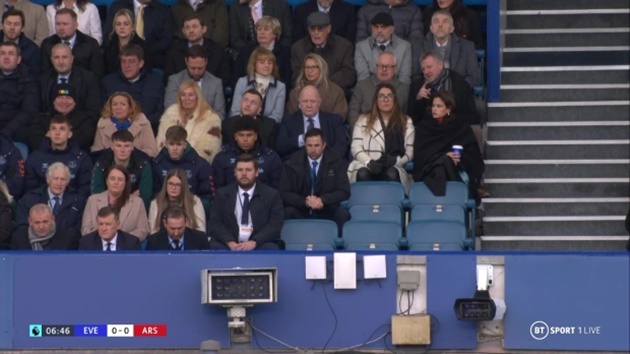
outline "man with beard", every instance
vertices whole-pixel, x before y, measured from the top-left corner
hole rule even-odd
[[[257,183],[258,171],[258,164],[255,156],[244,154],[237,158],[235,169],[236,182],[217,190],[212,209],[208,229],[212,238],[210,248],[216,250],[248,251],[253,250],[273,250],[284,249],[284,244],[280,238],[280,234],[284,220],[284,215],[282,199],[278,191],[262,183]]]
[[[23,32],[25,20],[25,15],[21,10],[13,9],[2,13],[2,31],[0,31],[0,41],[8,41],[16,43],[20,48],[22,63],[27,65],[32,75],[35,79],[38,79],[41,73],[41,67],[42,63],[40,50],[37,44],[27,37]]]

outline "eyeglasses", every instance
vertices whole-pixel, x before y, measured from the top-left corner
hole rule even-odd
[[[177,183],[169,182],[167,184],[168,187],[179,188],[181,188],[182,184],[181,183]]]
[[[376,97],[380,100],[385,101],[389,101],[394,99],[394,95],[390,93],[391,94],[380,94]]]
[[[378,69],[385,69],[390,70],[388,69],[393,69],[397,66],[395,65],[387,65],[377,64],[376,67]]]
[[[319,66],[318,65],[315,65],[311,66],[305,66],[304,69],[305,71],[318,70],[319,70]]]

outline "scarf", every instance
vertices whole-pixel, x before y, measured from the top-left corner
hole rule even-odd
[[[260,93],[263,97],[264,98],[269,86],[271,80],[271,76],[263,76],[256,73],[255,76],[254,88]]]
[[[446,91],[451,92],[452,84],[450,78],[450,70],[445,68],[439,76],[432,82],[427,83],[427,87],[431,88],[432,98],[437,92]]]
[[[131,120],[128,119],[122,122],[117,119],[113,117],[110,118],[112,122],[116,127],[117,130],[128,130],[132,123]]]
[[[28,236],[31,246],[34,251],[43,251],[45,246],[46,246],[55,234],[56,230],[56,225],[54,222],[50,232],[44,236],[40,236],[35,233],[31,226],[28,227]]]

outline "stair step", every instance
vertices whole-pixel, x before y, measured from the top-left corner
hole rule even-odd
[[[613,159],[625,159],[630,158],[630,140],[625,140],[591,140],[539,141],[527,141],[523,140],[509,141],[501,141],[487,140],[486,159],[513,159],[517,157],[521,159],[596,159],[600,158]]]
[[[529,85],[552,84],[562,83],[565,84],[621,84],[630,82],[630,65],[612,65],[608,66],[567,66],[551,67],[547,66],[529,67],[501,67],[501,76],[502,88],[505,85]]]
[[[505,45],[507,51],[518,47],[533,48],[540,47],[544,48],[565,50],[566,47],[589,48],[593,46],[603,47],[614,46],[626,47],[630,40],[630,28],[618,28],[612,29],[608,32],[604,32],[599,29],[581,29],[570,31],[560,32],[556,29],[518,30],[506,30]]]
[[[559,198],[569,196],[573,198],[587,198],[596,197],[600,198],[611,197],[627,197],[630,193],[629,187],[630,183],[630,178],[506,178],[502,179],[498,178],[485,178],[484,181],[486,187],[493,196],[499,196],[503,198]]]
[[[502,102],[542,101],[576,101],[599,100],[624,100],[630,98],[630,83],[622,83],[620,84],[555,84],[533,85],[501,85],[501,93],[500,95]]]
[[[544,216],[522,217],[484,217],[484,235],[510,235],[514,236],[525,235],[565,235],[588,236],[599,235],[628,236],[624,226],[625,215],[605,216],[598,215],[590,216],[581,216]]]
[[[539,121],[543,116],[546,121],[589,121],[601,119],[603,121],[609,121],[613,120],[624,121],[630,120],[630,101],[624,100],[616,101],[587,101],[577,102],[569,101],[547,102],[494,102],[488,103],[489,114],[488,120],[492,122],[520,122]]]
[[[626,139],[630,137],[630,122],[626,121],[601,121],[597,122],[587,121],[582,121],[578,122],[527,122],[523,123],[515,122],[489,122],[487,136],[489,140],[553,140],[560,141],[564,139],[595,139],[599,138],[616,139]]]
[[[569,66],[586,65],[598,66],[603,65],[624,65],[630,62],[630,56],[628,51],[625,46],[619,47],[614,47],[595,47],[565,48],[561,51],[551,50],[547,47],[539,48],[505,48],[503,54],[503,65],[508,66],[560,66],[565,65]]]
[[[630,198],[625,198],[620,198],[483,198],[483,207],[485,215],[494,216],[535,216],[546,215],[567,216],[590,215],[622,215],[627,212],[630,205]]]
[[[595,10],[591,9],[578,11],[574,10],[567,10],[563,11],[559,10],[553,11],[548,10],[520,11],[507,11],[507,20],[506,18],[507,29],[532,29],[555,28],[617,28],[630,27],[630,18],[628,14],[630,10],[626,9],[599,9]],[[569,5],[573,1],[567,1]]]
[[[552,236],[548,235],[536,236],[511,236],[498,235],[494,236],[480,236],[481,245],[480,249],[486,251],[532,251],[555,252],[580,252],[589,251],[594,252],[625,251],[628,240],[627,236],[594,235],[584,236]]]
[[[606,160],[602,159],[584,160],[485,160],[486,169],[484,175],[485,178],[543,178],[549,177],[562,178],[603,178],[610,176],[621,177],[630,177],[630,159],[610,159]]]
[[[624,8],[628,7],[628,0],[599,0],[595,1],[591,0],[573,0],[569,1],[563,0],[558,1],[546,0],[511,0],[507,2],[508,10],[540,10],[563,9],[591,9],[595,5],[600,8]]]

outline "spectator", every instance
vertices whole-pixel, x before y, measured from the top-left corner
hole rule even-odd
[[[337,152],[341,156],[345,156],[348,146],[345,128],[343,126],[343,119],[339,116],[335,114],[320,111],[321,99],[317,88],[311,85],[307,85],[301,90],[299,98],[299,106],[300,110],[284,117],[282,122],[279,127],[276,148],[281,157],[286,160],[289,156],[304,146],[304,134],[309,130],[313,128],[319,128],[323,131],[328,147]]]
[[[454,28],[453,19],[448,10],[439,10],[434,13],[431,20],[430,33],[427,34],[423,44],[423,52],[434,51],[438,52],[444,59],[444,64],[445,68],[453,70],[463,76],[470,86],[480,85],[481,81],[481,76],[475,52],[474,43],[468,40],[459,37],[453,33]]]
[[[190,191],[201,199],[205,210],[209,212],[213,194],[212,173],[212,167],[207,161],[199,156],[195,149],[190,146],[187,141],[187,132],[183,127],[176,125],[167,129],[165,136],[165,146],[160,152],[153,162],[154,190],[156,196],[163,184],[170,170],[177,169],[185,170]]]
[[[479,206],[480,200],[477,191],[485,166],[475,135],[467,122],[456,115],[456,105],[454,95],[447,91],[441,91],[431,98],[431,111],[432,117],[423,119],[417,126],[413,176],[415,181],[423,181],[435,195],[445,195],[446,181],[464,181],[468,186],[469,192]],[[452,145],[461,145],[464,151],[460,153],[452,151]]]
[[[151,203],[149,210],[149,215],[148,219],[152,234],[159,232],[162,228],[163,222],[165,219],[165,211],[174,206],[180,208],[186,216],[186,227],[206,233],[206,221],[204,207],[200,198],[192,193],[189,188],[189,183],[184,170],[175,168],[170,170],[164,179],[161,189]]]
[[[480,118],[474,100],[472,90],[470,86],[461,75],[449,69],[444,68],[443,58],[436,51],[429,51],[422,55],[420,62],[423,74],[422,78],[414,82],[411,86],[407,112],[413,118],[416,125],[424,118],[430,118],[431,116],[429,104],[430,100],[439,92],[446,91],[453,93],[457,105],[454,112],[459,118],[464,120],[469,124],[479,124]]]
[[[196,82],[200,88],[204,98],[213,110],[218,114],[221,119],[225,118],[226,111],[223,85],[221,80],[206,70],[208,62],[208,56],[204,48],[198,45],[194,45],[188,49],[185,60],[186,65],[186,69],[171,75],[168,79],[168,83],[166,88],[165,101],[164,103],[167,108],[176,103],[179,89],[182,83],[186,80],[192,80]]]
[[[292,85],[291,81],[292,75],[290,61],[290,47],[280,42],[282,30],[279,20],[273,17],[268,16],[264,16],[255,24],[257,43],[251,44],[241,48],[238,53],[232,72],[231,85],[235,86],[239,78],[247,75],[247,65],[253,51],[259,47],[269,50],[273,53],[277,61],[277,65],[279,73],[279,80],[284,83],[287,89]]]
[[[371,112],[360,116],[354,127],[351,149],[353,159],[348,169],[350,182],[361,181],[400,181],[408,192],[411,180],[405,169],[405,164],[413,159],[414,149],[414,128],[411,118],[407,117],[398,105],[395,88],[390,84],[378,84],[373,97]]]
[[[410,0],[368,0],[367,4],[360,8],[358,14],[357,41],[360,41],[370,36],[370,22],[376,14],[383,12],[390,14],[394,21],[396,30],[395,32],[396,36],[411,42],[415,40],[422,40],[423,36],[423,20],[420,8]]]
[[[28,219],[28,227],[16,231],[12,238],[11,245],[12,250],[54,251],[61,250],[77,250],[79,242],[79,237],[78,233],[72,232],[68,232],[68,230],[58,229],[56,226],[55,218],[50,207],[46,204],[37,204],[30,208]]]
[[[161,118],[157,136],[158,147],[161,149],[165,146],[165,136],[166,132],[170,127],[178,125],[184,127],[187,132],[188,141],[193,148],[199,153],[202,158],[211,163],[214,158],[221,148],[221,121],[218,115],[212,109],[204,98],[198,84],[191,80],[186,80],[181,85],[179,89],[176,103],[168,107]]]
[[[222,133],[223,143],[226,144],[235,143],[233,125],[237,118],[244,116],[249,116],[255,119],[258,123],[258,139],[263,144],[272,148],[275,148],[277,124],[275,120],[265,116],[261,115],[262,111],[262,105],[263,99],[261,94],[254,89],[248,89],[243,95],[240,105],[240,114],[231,117],[222,122]]]
[[[348,105],[343,90],[336,84],[328,80],[328,67],[324,59],[317,54],[309,53],[306,56],[299,75],[296,82],[296,87],[290,92],[289,99],[286,106],[286,114],[290,114],[296,112],[299,108],[299,93],[304,86],[308,85],[312,85],[316,87],[322,99],[321,109],[326,112],[337,114],[345,121],[348,113]]]
[[[150,123],[146,117],[141,111],[139,106],[130,94],[123,92],[117,92],[110,97],[105,104],[101,113],[101,117],[98,122],[94,143],[90,150],[93,152],[99,152],[105,149],[111,148],[112,142],[112,134],[119,130],[128,130],[134,137],[134,146],[148,155],[154,158],[158,151],[155,138]]]
[[[235,170],[236,182],[218,190],[214,201],[209,224],[209,231],[212,238],[210,248],[216,250],[248,251],[253,250],[273,250],[284,249],[284,244],[280,238],[280,234],[284,221],[282,200],[278,191],[262,183],[257,183],[258,165],[255,157],[245,154],[237,158]]]
[[[149,72],[153,69],[152,60],[152,50],[150,44],[145,41],[135,33],[135,26],[133,12],[127,9],[123,8],[114,15],[112,26],[112,31],[106,34],[103,46],[105,70],[106,75],[119,72],[120,68],[120,59],[119,55],[122,48],[131,44],[137,45],[143,48],[144,52],[144,70]]]
[[[277,153],[259,141],[258,138],[259,125],[257,120],[249,116],[237,117],[234,123],[234,132],[233,139],[228,143],[223,146],[223,150],[218,154],[213,163],[214,180],[215,188],[219,188],[235,182],[234,170],[237,157],[245,153],[250,154],[256,158],[259,166],[257,181],[264,183],[274,188],[278,188],[281,172],[282,174],[282,162]]]
[[[230,44],[233,49],[238,50],[247,45],[256,44],[256,35],[254,31],[255,26],[260,19],[264,16],[268,16],[273,17],[279,20],[284,33],[279,41],[285,45],[291,45],[291,35],[292,31],[291,10],[286,2],[282,0],[239,0],[230,7]],[[255,17],[251,14],[255,12]]]
[[[134,139],[133,135],[127,130],[118,130],[112,134],[112,145],[111,149],[105,149],[100,155],[98,160],[95,165],[92,173],[91,188],[91,194],[101,193],[106,190],[106,183],[105,174],[108,168],[115,165],[125,167],[130,176],[132,195],[140,197],[143,201],[147,210],[148,210],[153,194],[153,180],[152,167],[150,163],[150,159],[145,153],[135,149],[133,145]]]
[[[22,155],[11,139],[0,133],[0,181],[6,184],[7,190],[11,198],[19,198],[23,192],[25,173],[25,165]]]
[[[56,229],[68,235],[73,234],[80,237],[81,219],[87,198],[87,194],[83,194],[69,187],[71,176],[70,170],[67,166],[60,162],[51,163],[46,172],[46,183],[28,191],[20,200],[17,207],[16,224],[16,231],[26,230],[29,224],[28,220],[29,212],[34,205],[39,204],[44,204],[49,206],[54,218]]]
[[[372,27],[371,36],[357,43],[354,60],[357,72],[358,80],[364,80],[374,75],[377,69],[376,64],[379,54],[385,52],[391,52],[395,56],[397,64],[395,73],[397,78],[403,83],[410,84],[411,80],[412,66],[412,49],[410,43],[394,34],[395,27],[392,17],[389,13],[382,12],[375,15],[371,21]]]
[[[204,38],[207,28],[202,18],[197,14],[191,14],[185,18],[181,30],[184,34],[185,40],[175,41],[168,51],[164,71],[164,81],[167,82],[169,76],[180,72],[186,68],[185,60],[187,56],[188,51],[191,46],[198,45],[202,47],[206,50],[207,56],[206,70],[215,76],[221,79],[224,85],[228,84],[230,77],[230,60],[223,46],[208,38]]]
[[[87,35],[93,38],[98,42],[99,46],[102,44],[102,34],[101,21],[97,7],[92,3],[86,0],[55,0],[55,2],[46,7],[46,11],[50,30],[48,35],[54,35],[56,32],[56,26],[55,15],[60,9],[67,8],[72,10],[77,14],[78,30]]]
[[[61,84],[56,86],[55,97],[50,111],[38,113],[32,121],[29,129],[31,150],[35,150],[39,149],[48,131],[52,117],[59,115],[66,117],[69,123],[72,127],[72,139],[78,143],[80,150],[88,152],[92,145],[96,129],[96,125],[97,117],[89,112],[78,110],[76,102],[77,93],[75,88],[67,84]]]
[[[4,6],[0,6],[0,14],[4,14],[5,11],[10,11],[9,7],[23,12],[25,18],[22,24],[24,27],[23,31],[27,38],[35,42],[39,47],[45,38],[49,36],[49,23],[44,8],[40,5],[27,0],[4,0]]]
[[[153,66],[160,69],[164,68],[166,54],[172,43],[175,30],[171,13],[169,8],[156,0],[142,0],[138,1],[130,0],[117,0],[111,4],[108,9],[107,18],[104,28],[104,33],[108,33],[112,32],[112,24],[114,24],[114,18],[121,9],[126,9],[134,14],[135,21],[135,34],[151,45],[152,51],[152,62]]]
[[[90,191],[91,172],[93,166],[90,158],[85,151],[81,150],[77,142],[71,139],[73,134],[71,126],[67,117],[60,115],[56,115],[51,118],[48,132],[39,149],[32,152],[26,162],[26,175],[25,184],[26,190],[33,190],[40,186],[44,185],[47,179],[47,174],[48,166],[55,162],[60,162],[69,167],[71,178],[69,182],[70,187],[76,190],[83,195],[89,195]]]
[[[433,14],[440,9],[449,11],[453,17],[454,27],[454,33],[459,37],[463,39],[467,39],[475,43],[476,49],[483,49],[484,45],[483,36],[482,37],[478,16],[475,11],[465,6],[461,0],[433,0],[433,4],[427,7],[423,12],[424,24],[424,32],[429,34],[429,28]]]
[[[159,78],[144,69],[144,50],[139,46],[134,43],[120,49],[120,71],[109,75],[104,78],[102,82],[102,92],[103,102],[107,101],[110,96],[117,92],[125,92],[131,95],[141,107],[142,111],[151,123],[153,129],[157,129],[159,120],[164,110],[164,88]]]
[[[329,75],[328,79],[347,91],[355,84],[356,78],[356,73],[353,61],[353,55],[354,47],[352,43],[343,38],[336,35],[331,35],[331,28],[329,14],[320,12],[314,12],[309,15],[307,20],[309,35],[297,41],[291,48],[291,63],[293,74],[293,81],[296,81],[307,54],[310,53],[316,53],[323,57],[327,64],[329,69]]]
[[[0,41],[15,42],[20,48],[21,64],[27,66],[34,79],[40,79],[42,63],[40,50],[37,44],[30,39],[24,34],[25,14],[19,10],[14,9],[4,12],[2,15],[2,31],[0,31]]]
[[[263,115],[267,116],[279,122],[283,114],[286,96],[286,87],[284,83],[279,80],[278,68],[275,56],[272,52],[262,47],[258,47],[252,52],[247,65],[247,75],[240,78],[235,86],[233,100],[230,112],[230,116],[238,115],[240,108],[240,100],[244,92],[252,88],[257,90],[263,97]]]
[[[79,243],[79,250],[95,250],[111,252],[114,251],[137,250],[141,250],[141,245],[138,237],[123,231],[124,226],[119,219],[119,212],[116,208],[109,206],[104,206],[97,211],[96,218],[96,222],[97,226],[96,230],[82,237]]]
[[[353,44],[356,38],[357,22],[356,12],[353,5],[343,0],[310,0],[295,7],[293,18],[293,41],[295,42],[306,36],[308,32],[307,19],[310,14],[316,12],[323,12],[329,14],[331,22],[331,33],[344,38]]]
[[[30,75],[28,68],[19,64],[21,60],[20,49],[17,44],[10,42],[1,42],[0,48],[0,133],[13,138],[13,140],[23,143],[28,144],[28,135],[27,128],[39,108],[37,83]]]
[[[147,213],[144,204],[140,198],[131,194],[130,190],[131,186],[129,174],[124,167],[118,166],[111,166],[106,173],[106,180],[107,190],[89,197],[83,214],[81,232],[84,236],[97,230],[100,226],[100,220],[97,220],[97,214],[101,208],[108,206],[113,208],[118,211],[120,219],[120,230],[138,237],[141,241],[145,239],[150,230],[147,217]]]
[[[70,47],[63,43],[59,43],[52,47],[50,59],[54,70],[44,73],[40,81],[40,87],[41,97],[40,99],[42,111],[49,111],[53,109],[53,100],[58,96],[57,85],[68,84],[75,88],[74,101],[80,111],[84,111],[97,116],[102,108],[100,91],[97,79],[94,74],[85,69],[77,66],[73,66],[74,58]]]
[[[51,60],[52,49],[56,44],[63,43],[70,47],[74,58],[73,64],[77,66],[85,69],[93,73],[99,81],[104,77],[104,64],[99,42],[95,39],[78,30],[77,15],[72,9],[63,8],[57,11],[55,15],[55,23],[56,33],[45,39],[42,43],[41,48],[43,59],[43,73],[51,70],[53,66]]]
[[[390,52],[384,52],[378,55],[375,75],[358,82],[356,86],[353,90],[352,97],[349,104],[349,113],[348,122],[353,128],[360,114],[369,112],[372,106],[374,93],[378,84],[383,83],[389,83],[396,89],[399,107],[404,110],[407,106],[408,95],[409,91],[409,85],[402,83],[399,79],[395,77],[397,62],[396,57]]]
[[[0,250],[6,250],[10,249],[11,239],[12,239],[13,221],[13,214],[11,202],[13,199],[9,194],[6,184],[0,180]]]
[[[173,16],[175,28],[183,28],[186,17],[192,14],[198,15],[206,25],[208,30],[204,35],[204,37],[212,40],[220,45],[224,48],[228,47],[229,32],[228,23],[228,10],[225,2],[218,0],[199,0],[192,2],[188,0],[181,0],[171,5],[171,11]],[[182,32],[176,32],[176,37],[181,40],[185,38]]]
[[[185,250],[209,250],[209,245],[208,238],[205,233],[205,230],[202,231],[196,230],[187,226],[188,217],[182,208],[175,206],[170,206],[164,212],[161,221],[163,228],[159,231],[151,235],[147,239],[147,250],[174,250],[178,251]]]
[[[279,189],[284,203],[284,215],[286,220],[309,218],[332,220],[337,224],[340,232],[343,228],[344,223],[350,219],[350,214],[347,208],[341,207],[339,203],[350,198],[350,186],[347,173],[347,164],[344,159],[331,149],[327,149],[324,135],[321,129],[314,128],[305,133],[305,147],[292,155],[290,159],[286,162]]]

